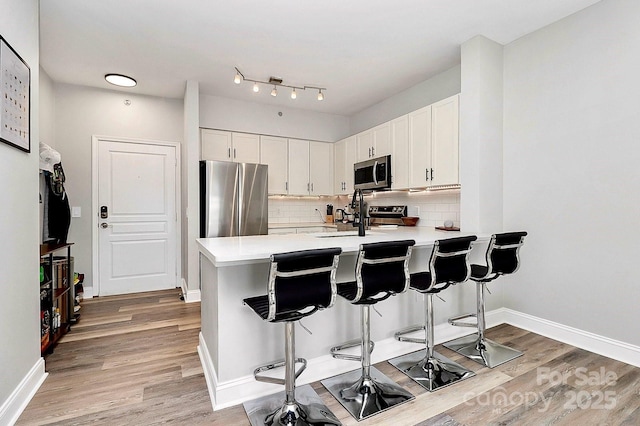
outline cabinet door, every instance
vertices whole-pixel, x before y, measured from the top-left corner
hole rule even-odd
[[[407,114],[390,122],[391,130],[392,148],[391,157],[392,189],[404,189],[409,188],[409,120]]]
[[[458,151],[459,143],[458,133],[459,129],[458,122],[459,118],[459,96],[457,95],[436,103],[432,105],[432,160],[431,185],[438,185],[459,184],[459,175],[458,171],[459,165]]]
[[[363,161],[372,158],[372,151],[374,143],[374,135],[372,129],[371,129],[356,135],[357,145],[357,161]]]
[[[268,190],[269,194],[287,194],[287,160],[287,139],[283,138],[266,136],[260,136],[260,163],[268,165]]]
[[[288,194],[293,195],[309,195],[309,142],[305,140],[288,139]]]
[[[338,195],[346,193],[345,187],[346,169],[346,140],[344,139],[339,141],[334,144],[334,194]]]
[[[425,187],[430,185],[431,149],[431,106],[427,106],[411,113],[408,115],[409,127],[409,186],[413,188]]]
[[[232,157],[234,162],[243,163],[260,163],[260,138],[258,134],[232,133]]]
[[[333,144],[320,142],[309,142],[309,171],[310,195],[333,195]]]
[[[388,122],[374,128],[373,131],[374,141],[372,153],[372,157],[379,157],[389,155],[392,153],[391,135],[390,127],[390,123]]]
[[[232,161],[231,153],[232,141],[232,136],[231,132],[220,131],[208,129],[201,129],[201,160]]]

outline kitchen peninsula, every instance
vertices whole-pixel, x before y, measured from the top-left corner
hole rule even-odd
[[[425,271],[434,241],[468,234],[457,232],[439,231],[425,227],[399,227],[395,229],[373,228],[364,237],[348,236],[341,233],[326,233],[209,238],[198,239],[200,270],[201,300],[201,331],[198,349],[214,409],[224,408],[259,396],[281,391],[279,386],[255,381],[252,374],[255,367],[283,358],[284,326],[263,322],[241,302],[245,298],[266,293],[270,254],[318,248],[338,247],[343,249],[337,274],[337,282],[354,280],[356,256],[360,244],[373,242],[412,239],[416,241],[410,264],[410,272]],[[333,359],[329,354],[330,347],[360,337],[359,310],[338,296],[334,306],[305,319],[302,323],[313,335],[298,327],[296,339],[296,356],[308,359],[308,368],[298,379],[297,384],[308,383],[358,368],[357,363]],[[378,308],[381,315],[372,315],[372,339],[377,342],[371,361],[377,362],[421,349],[423,345],[395,342],[392,334],[401,328],[422,322],[424,315],[422,296],[407,292],[391,298]],[[436,311],[436,340],[450,339],[472,332],[472,329],[450,328],[446,325],[446,318],[464,312],[473,310],[475,305],[475,287],[470,285],[447,289],[443,296],[448,303],[440,303]],[[474,257],[482,258],[488,237],[478,235]]]

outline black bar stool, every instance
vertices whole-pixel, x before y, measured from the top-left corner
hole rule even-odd
[[[361,307],[361,339],[343,344],[332,348],[331,353],[334,358],[352,360],[361,362],[361,369],[346,373],[320,381],[329,391],[352,415],[358,421],[414,398],[412,394],[405,390],[371,365],[370,356],[375,346],[370,337],[370,310],[371,306],[395,294],[405,292],[409,285],[409,276],[408,265],[414,240],[399,241],[361,244],[355,269],[356,281],[338,284],[338,294],[352,303]],[[360,356],[341,353],[344,349],[361,346]]]
[[[477,314],[465,314],[449,319],[449,323],[456,326],[471,327],[477,327],[477,333],[450,341],[443,345],[479,363],[491,368],[509,361],[522,355],[522,352],[497,343],[485,338],[484,334],[486,328],[484,294],[487,284],[500,276],[514,273],[520,268],[519,251],[528,232],[522,231],[497,234],[492,235],[486,254],[486,265],[471,264],[471,279],[476,282],[477,300]],[[464,322],[465,319],[476,317],[476,322]]]
[[[396,339],[400,341],[426,344],[426,349],[395,358],[389,361],[393,365],[429,391],[434,391],[463,379],[473,376],[475,373],[439,354],[434,351],[434,325],[433,296],[453,284],[463,283],[469,278],[471,271],[468,259],[472,244],[477,239],[476,235],[435,241],[429,263],[429,271],[411,274],[411,289],[425,294],[425,325],[411,327],[395,333]],[[420,330],[425,330],[425,339],[413,338],[405,335]]]
[[[295,322],[318,311],[333,306],[336,296],[336,274],[341,248],[329,248],[325,249],[308,250],[272,255],[267,290],[267,295],[249,298],[242,301],[265,321],[285,323],[285,360],[256,368],[253,373],[256,380],[285,386],[284,397],[281,392],[244,403],[245,410],[253,426],[262,425],[341,425],[338,420],[309,385],[301,386],[296,393],[295,379],[305,370],[307,362],[302,358],[295,358]],[[259,374],[284,365],[286,378],[280,379]],[[296,372],[296,363],[301,363],[302,367]]]

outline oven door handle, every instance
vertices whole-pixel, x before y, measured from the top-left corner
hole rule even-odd
[[[377,174],[378,161],[375,161],[373,167],[373,178],[375,185],[378,185]]]

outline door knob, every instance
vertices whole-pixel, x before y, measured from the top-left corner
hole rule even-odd
[[[108,223],[102,222],[100,225],[101,228],[105,229],[109,227]]]

